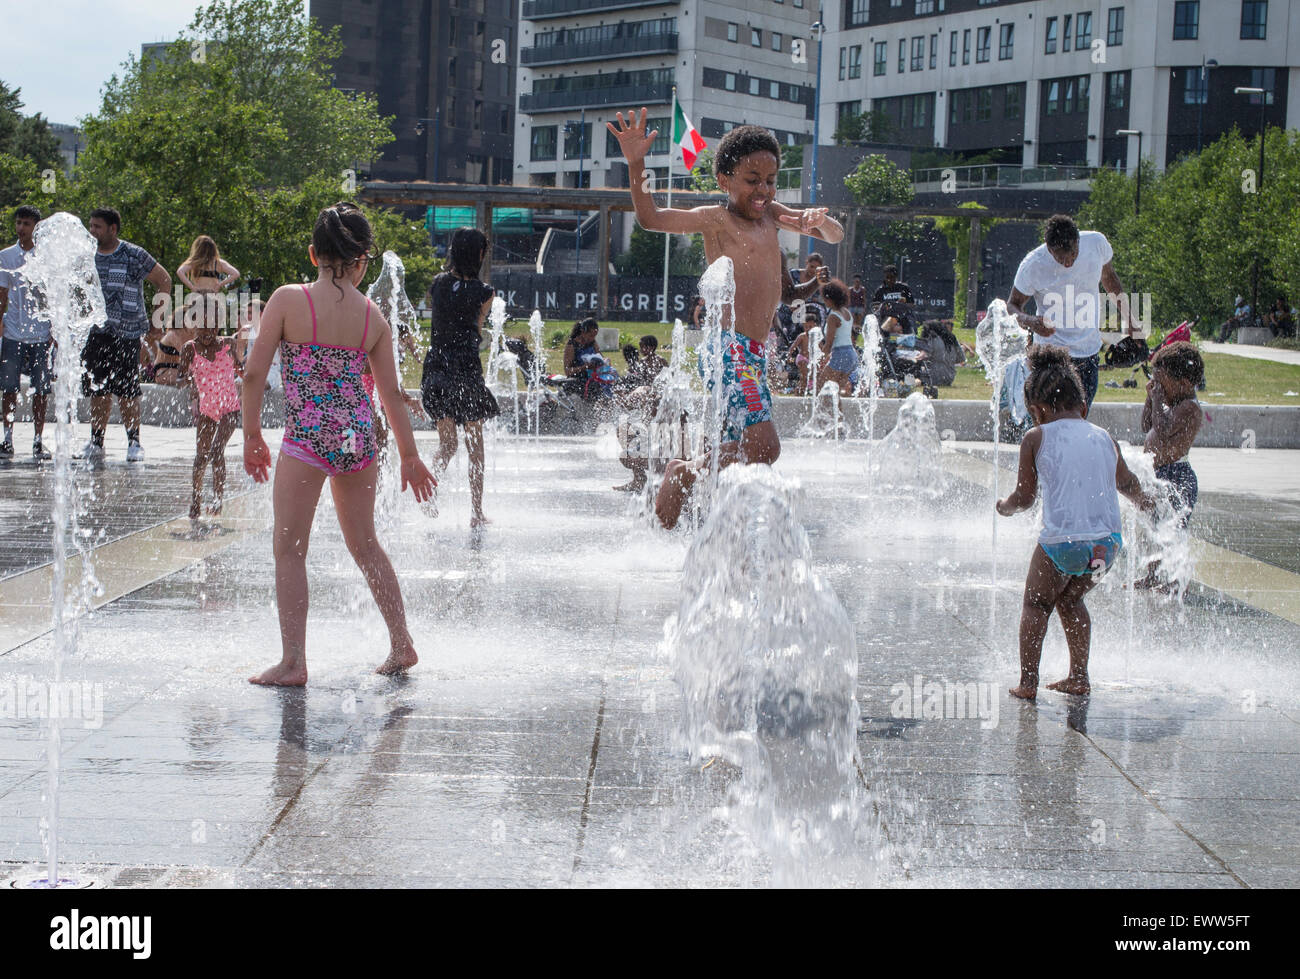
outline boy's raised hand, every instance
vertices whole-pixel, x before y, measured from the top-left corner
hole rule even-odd
[[[819,229],[824,225],[828,215],[828,209],[824,207],[815,207],[805,209],[798,214],[780,214],[777,219],[789,229],[798,231],[804,235],[809,235],[814,231]]]
[[[640,111],[639,122],[635,110],[629,111],[628,118],[625,124],[622,111],[616,114],[618,125],[607,121],[607,128],[617,139],[624,156],[629,161],[643,161],[658,134],[657,130],[646,133],[647,110],[644,106]]]

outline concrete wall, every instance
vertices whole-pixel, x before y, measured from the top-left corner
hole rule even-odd
[[[1300,406],[1233,406],[1208,407],[1209,419],[1201,430],[1195,445],[1216,448],[1300,449]],[[988,402],[977,401],[934,400],[937,428],[945,439],[960,441],[991,441],[992,431]],[[145,385],[142,401],[142,423],[174,429],[192,425],[188,395],[182,390]],[[1091,420],[1107,429],[1117,440],[1140,444],[1140,406],[1097,403],[1092,409]],[[781,437],[793,438],[810,416],[811,404],[807,399],[781,396],[774,398],[773,414]],[[591,405],[578,404],[575,416],[561,411],[554,422],[543,429],[543,434],[591,434],[603,419]],[[847,399],[843,416],[850,438],[865,437],[865,400]],[[878,405],[873,438],[883,438],[895,425],[901,400],[881,399]],[[264,427],[275,428],[283,426],[283,398],[273,391],[267,397],[262,419]],[[17,422],[30,423],[29,402],[20,400]],[[512,425],[513,411],[508,399],[502,399],[502,418]],[[89,422],[89,402],[84,400],[79,404],[78,421]],[[425,418],[415,419],[415,428],[426,431],[432,427]],[[523,395],[519,396],[521,415],[525,409]],[[115,407],[112,424],[120,424]]]

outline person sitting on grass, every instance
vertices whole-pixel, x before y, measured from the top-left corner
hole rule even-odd
[[[1157,477],[1168,484],[1168,499],[1178,517],[1180,528],[1188,527],[1198,496],[1198,480],[1189,460],[1190,450],[1203,422],[1204,414],[1195,396],[1195,390],[1204,375],[1204,363],[1196,346],[1188,342],[1177,342],[1157,350],[1151,361],[1152,376],[1147,388],[1147,398],[1142,412],[1141,427],[1146,436],[1144,451],[1152,455]],[[1145,577],[1135,583],[1138,588],[1168,590],[1169,586],[1159,575],[1160,560],[1150,562]]]
[[[1032,507],[1041,481],[1043,489],[1042,529],[1028,568],[1019,633],[1021,674],[1019,684],[1009,691],[1015,698],[1036,699],[1042,645],[1053,609],[1058,613],[1068,642],[1070,665],[1068,677],[1048,685],[1049,689],[1076,696],[1090,693],[1088,669],[1092,623],[1083,599],[1113,565],[1122,546],[1119,492],[1147,511],[1154,506],[1125,462],[1117,443],[1106,431],[1088,422],[1086,392],[1066,348],[1037,344],[1028,351],[1029,375],[1025,383],[1025,399],[1036,426],[1025,435],[1021,447],[1017,485],[1011,494],[996,504],[998,514],[1007,517]]]

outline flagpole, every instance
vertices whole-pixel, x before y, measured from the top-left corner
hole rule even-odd
[[[671,234],[665,232],[664,241],[663,280],[663,309],[661,324],[669,323],[668,312],[669,267],[671,239]],[[669,153],[667,207],[671,209],[672,205],[672,187],[673,165],[678,146],[672,146]],[[674,84],[672,91],[672,107],[669,119],[669,130],[670,136],[675,135],[675,130],[677,110],[677,90]]]

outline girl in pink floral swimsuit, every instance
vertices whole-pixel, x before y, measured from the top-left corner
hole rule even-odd
[[[179,374],[191,379],[197,400],[196,447],[192,477],[192,499],[189,515],[192,522],[198,521],[202,511],[202,494],[205,472],[209,465],[212,471],[213,502],[208,511],[214,517],[222,512],[226,472],[225,449],[238,424],[241,403],[237,379],[243,368],[233,351],[230,340],[218,340],[215,322],[209,321],[198,328],[196,338],[182,346]]]
[[[306,684],[307,547],[321,488],[328,478],[340,526],[350,551],[362,571],[389,629],[390,654],[377,673],[401,674],[418,662],[395,572],[375,533],[374,510],[378,468],[372,464],[375,455],[374,410],[362,384],[362,366],[368,361],[401,458],[402,490],[410,486],[419,502],[429,499],[437,483],[419,457],[393,357],[390,325],[357,288],[368,267],[374,237],[365,215],[353,204],[342,203],[323,210],[316,223],[309,255],[320,274],[311,286],[285,286],[275,292],[262,313],[261,327],[246,366],[243,402],[245,470],[259,483],[269,480],[273,457],[261,433],[260,419],[268,369],[280,349],[286,401],[286,427],[273,485],[276,583],[283,649],[280,663],[250,680],[256,684],[293,686]]]

